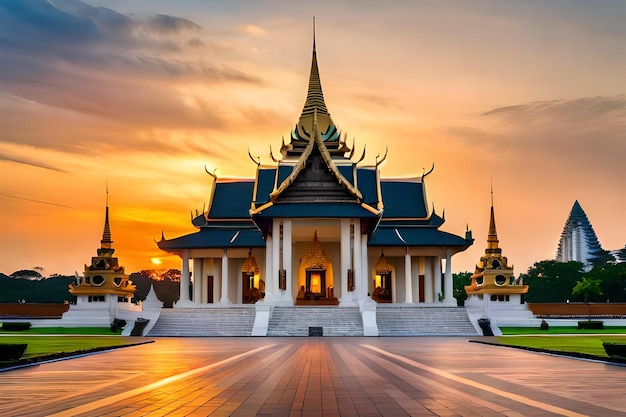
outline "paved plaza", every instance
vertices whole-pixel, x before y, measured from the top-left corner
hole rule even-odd
[[[157,338],[154,343],[0,373],[0,415],[7,416],[396,416],[620,416],[626,414],[626,368],[597,362],[572,359],[495,346],[471,343],[468,338],[447,337],[377,338]]]

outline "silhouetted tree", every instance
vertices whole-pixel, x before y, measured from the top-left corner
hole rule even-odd
[[[42,275],[38,272],[34,270],[18,270],[9,275],[14,278],[29,279],[41,279]]]
[[[545,260],[536,263],[529,269],[527,274],[521,274],[524,283],[529,285],[529,290],[524,299],[529,302],[564,302],[572,297],[572,289],[582,277],[582,273],[583,264],[580,262],[570,262],[564,263],[553,260]]]
[[[454,274],[453,275],[453,294],[454,298],[456,298],[458,306],[463,306],[465,301],[468,297],[466,292],[464,286],[470,285],[471,281],[471,277],[472,273],[466,271]]]
[[[615,262],[616,260],[612,253],[609,250],[599,249],[591,254],[592,256],[590,261],[592,268],[596,268],[605,264]]]

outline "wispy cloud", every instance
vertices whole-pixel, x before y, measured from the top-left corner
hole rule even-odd
[[[37,161],[30,159],[8,155],[0,152],[0,160],[12,162],[31,166],[44,169],[49,170],[65,173],[69,172],[59,168],[48,164],[44,162]]]
[[[259,85],[260,81],[256,76],[226,65],[215,53],[228,48],[211,40],[202,27],[188,20],[164,14],[139,18],[124,15],[103,7],[93,7],[76,0],[43,1],[35,0],[24,2],[0,1],[0,57],[0,90],[5,96],[0,102],[2,109],[13,113],[15,117],[33,120],[32,108],[12,111],[5,100],[7,95],[61,111],[79,114],[98,119],[102,130],[117,133],[108,137],[107,144],[117,143],[121,149],[133,146],[130,137],[135,126],[151,126],[155,128],[221,130],[228,124],[218,110],[219,96],[208,97],[203,107],[187,107],[175,86],[183,84],[201,84],[208,86],[223,84]],[[67,136],[63,141],[40,141],[34,136],[12,132],[2,137],[3,141],[75,151],[82,149],[93,151],[102,143],[89,135],[77,140]],[[81,146],[71,146],[75,140],[84,142]],[[124,135],[118,136],[124,124]],[[62,118],[68,115],[54,115]]]
[[[75,209],[75,207],[73,207],[66,205],[49,201],[38,200],[38,199],[13,195],[2,193],[0,193],[0,196],[5,198],[24,201],[47,205],[64,208]]]

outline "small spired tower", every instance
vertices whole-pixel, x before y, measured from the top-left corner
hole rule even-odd
[[[489,230],[485,252],[476,266],[475,271],[471,278],[471,284],[464,289],[468,295],[465,305],[471,320],[476,321],[480,318],[488,318],[502,326],[505,319],[529,318],[533,316],[522,302],[522,295],[528,292],[528,285],[524,285],[521,279],[514,279],[513,266],[509,266],[507,257],[502,256],[502,249],[498,247],[499,242],[496,229],[492,192]]]
[[[112,242],[109,221],[108,190],[106,207],[104,229],[100,247],[97,251],[97,256],[92,257],[90,265],[85,265],[83,277],[77,277],[77,282],[69,285],[69,292],[77,297],[77,305],[70,310],[90,310],[93,314],[85,313],[85,320],[102,321],[104,325],[109,325],[116,317],[116,313],[120,305],[130,305],[131,299],[134,295],[136,288],[129,279],[128,275],[124,273],[124,268],[119,265],[118,258],[113,256],[115,249],[112,248]]]
[[[474,273],[471,277],[471,284],[465,287],[468,296],[488,294],[490,297],[490,301],[510,301],[512,295],[516,295],[519,304],[522,295],[528,292],[528,286],[519,281],[514,278],[513,270],[513,266],[509,266],[507,257],[502,256],[502,250],[498,245],[499,242],[496,229],[493,201],[493,192],[492,194],[492,202],[490,214],[490,222],[487,243],[487,247],[484,254],[477,265]]]

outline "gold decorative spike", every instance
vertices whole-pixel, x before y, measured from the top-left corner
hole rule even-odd
[[[391,273],[392,270],[390,265],[388,263],[384,254],[384,252],[381,252],[381,255],[377,264],[376,269],[376,275],[385,275]]]
[[[326,254],[319,241],[315,230],[313,241],[311,246],[307,250],[301,262],[305,265],[305,268],[310,269],[326,269],[326,267],[331,261],[330,257]]]

